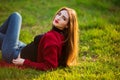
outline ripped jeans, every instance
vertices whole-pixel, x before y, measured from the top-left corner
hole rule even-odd
[[[22,18],[20,14],[16,12],[15,12],[11,14],[5,22],[4,22],[2,26],[0,26],[0,47],[2,54],[2,59],[9,63],[11,63],[12,59],[16,59],[18,56],[22,48],[26,46],[26,44],[20,41],[19,40],[20,30],[21,28]]]

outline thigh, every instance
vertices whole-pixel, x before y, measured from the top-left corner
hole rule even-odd
[[[17,13],[13,13],[9,18],[8,27],[6,32],[5,35],[2,45],[2,55],[4,59],[8,62],[11,62],[12,59],[17,57],[19,53],[19,37],[21,25],[21,20],[22,22],[21,16]]]

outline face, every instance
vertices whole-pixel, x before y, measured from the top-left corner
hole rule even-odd
[[[57,28],[61,30],[64,30],[62,29],[69,27],[67,25],[69,21],[69,16],[67,11],[66,10],[62,10],[58,13],[57,14],[54,19],[53,21],[53,25]]]

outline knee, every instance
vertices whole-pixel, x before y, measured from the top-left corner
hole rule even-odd
[[[17,18],[21,20],[22,18],[23,17],[19,14],[21,13],[15,12],[11,14],[11,17],[13,17]]]

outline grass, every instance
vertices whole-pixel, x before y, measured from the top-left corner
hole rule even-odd
[[[13,12],[17,11],[18,12],[22,14],[23,20],[21,32],[20,36],[20,40],[26,43],[30,43],[33,39],[35,35],[43,33],[51,29],[51,22],[53,17],[55,13],[59,8],[63,6],[67,6],[73,8],[77,11],[79,24],[80,34],[80,45],[79,47],[80,51],[79,58],[79,62],[78,66],[67,68],[58,68],[57,70],[44,72],[31,69],[27,69],[9,68],[0,68],[0,80],[52,80],[119,80],[120,78],[120,57],[120,27],[120,1],[118,0],[66,0],[58,0],[60,1],[52,0],[35,0],[37,1],[31,0],[1,0],[0,3],[0,24],[2,24],[8,16],[9,15]]]

